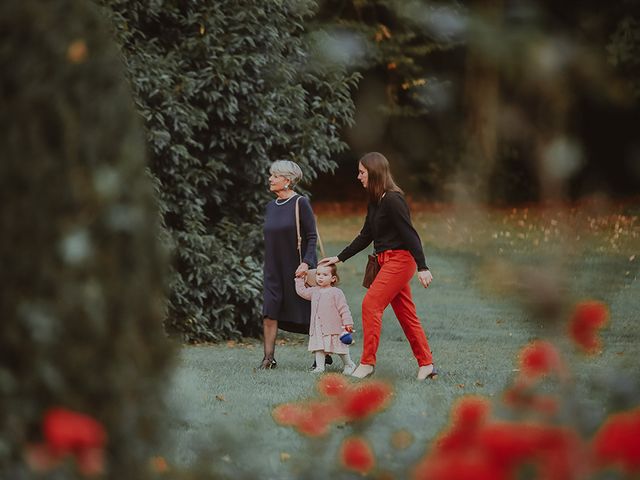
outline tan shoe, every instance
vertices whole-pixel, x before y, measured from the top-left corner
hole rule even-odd
[[[423,366],[419,367],[417,378],[418,381],[424,381],[428,379],[432,380],[436,378],[438,374],[437,370],[433,364]]]
[[[371,365],[361,364],[351,373],[352,378],[353,377],[362,379],[370,376],[374,374],[375,367]]]

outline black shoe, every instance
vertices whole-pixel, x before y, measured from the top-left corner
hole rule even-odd
[[[331,356],[332,355],[327,354],[326,356],[325,354],[325,365],[331,365],[333,364],[333,360]],[[312,365],[309,370],[313,370],[315,369],[317,365],[315,359]]]
[[[277,363],[275,359],[273,358],[269,358],[265,357],[262,361],[261,365],[257,368],[260,369],[274,369],[277,367]]]

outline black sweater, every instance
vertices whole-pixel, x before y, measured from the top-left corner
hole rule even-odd
[[[338,256],[339,260],[343,262],[364,249],[373,241],[376,254],[389,250],[408,250],[414,258],[419,270],[428,270],[420,238],[412,224],[408,206],[404,197],[400,192],[388,191],[381,199],[379,203],[373,202],[369,203],[367,214],[363,228],[358,235]]]

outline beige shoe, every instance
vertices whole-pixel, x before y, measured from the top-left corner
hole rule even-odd
[[[353,377],[362,379],[370,376],[374,374],[375,367],[371,365],[361,364],[353,371],[354,372],[350,375]]]
[[[432,364],[419,367],[417,378],[418,381],[423,381],[427,379],[433,380],[437,377],[438,373],[434,365]]]

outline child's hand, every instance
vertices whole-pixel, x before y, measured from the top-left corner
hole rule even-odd
[[[302,262],[298,267],[295,272],[295,277],[300,278],[305,278],[307,274],[309,267],[306,263]]]
[[[354,332],[353,327],[352,325],[345,325],[344,327],[345,331],[350,332],[348,333],[352,333]]]

